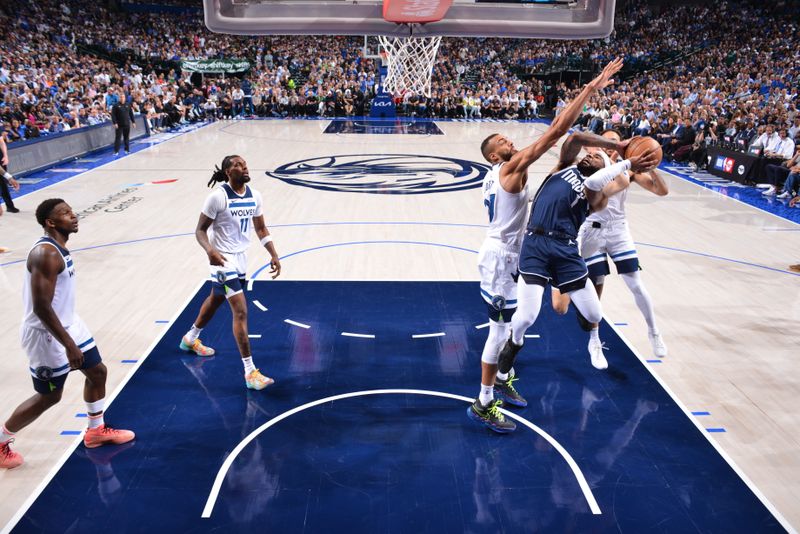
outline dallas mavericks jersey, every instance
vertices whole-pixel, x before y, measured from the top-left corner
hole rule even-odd
[[[584,190],[584,178],[575,166],[570,166],[547,177],[535,195],[527,230],[532,231],[536,228],[540,228],[546,231],[554,231],[573,236],[577,236],[578,230],[588,214],[589,205]]]
[[[500,183],[500,173],[502,163],[492,167],[483,179],[483,194],[484,204],[488,210],[489,222],[489,227],[487,231],[487,237],[495,240],[504,247],[518,250],[521,245],[523,235],[524,221],[527,214],[528,190],[526,185],[520,193],[513,194],[504,190]]]
[[[262,197],[257,191],[251,190],[249,186],[245,186],[245,192],[241,195],[236,194],[228,183],[224,183],[214,189],[207,199],[202,211],[204,215],[215,221],[210,225],[209,236],[210,243],[213,247],[223,253],[238,253],[245,252],[249,246],[252,229],[252,218],[263,215],[262,208]]]
[[[64,269],[57,275],[54,295],[51,304],[53,310],[61,323],[65,328],[71,326],[75,319],[75,269],[69,251],[61,246],[50,237],[44,236],[37,241],[30,250],[28,254],[37,246],[42,245],[53,246],[60,254],[64,262]],[[34,312],[31,287],[31,274],[26,267],[23,289],[23,303],[24,311],[22,328],[28,328],[47,329]]]

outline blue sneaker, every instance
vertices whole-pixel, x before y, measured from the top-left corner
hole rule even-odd
[[[476,400],[467,410],[467,415],[473,420],[483,424],[495,432],[500,433],[510,433],[516,429],[515,423],[509,420],[506,420],[504,415],[497,409],[503,404],[502,400],[494,400],[487,406],[483,406],[478,398]]]

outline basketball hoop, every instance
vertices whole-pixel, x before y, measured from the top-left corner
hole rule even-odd
[[[403,93],[407,91],[411,91],[416,94],[422,94],[427,97],[431,97],[431,79],[436,57],[441,40],[440,36],[430,37],[396,37],[378,36],[381,45],[386,52],[387,62],[387,74],[382,86],[387,93]]]

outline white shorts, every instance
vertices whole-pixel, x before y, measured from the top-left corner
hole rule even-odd
[[[611,274],[608,263],[608,257],[614,262],[619,274],[634,272],[639,270],[638,254],[626,220],[625,219],[608,222],[599,222],[585,221],[580,229],[578,237],[581,255],[587,264],[590,278]]]
[[[246,279],[247,258],[245,252],[239,253],[221,253],[225,259],[225,263],[223,267],[211,265],[209,266],[211,275],[212,284],[212,288],[215,292],[223,295],[228,298],[243,292]]]
[[[490,308],[498,311],[517,307],[517,285],[516,280],[518,271],[519,251],[515,249],[509,249],[497,245],[495,240],[486,239],[479,252],[478,265],[481,280],[480,289],[482,297]]]
[[[70,372],[69,363],[64,346],[50,334],[47,330],[22,326],[20,333],[21,344],[29,359],[29,366],[31,374],[35,376],[37,368],[44,367],[52,369],[52,376],[56,377]],[[96,346],[94,339],[86,324],[75,314],[73,323],[65,329],[81,351],[85,353]]]

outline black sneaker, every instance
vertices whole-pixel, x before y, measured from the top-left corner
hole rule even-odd
[[[492,430],[498,433],[510,433],[516,429],[516,425],[512,421],[506,420],[504,415],[497,409],[504,403],[500,400],[494,400],[487,406],[483,406],[478,398],[467,410],[467,415],[474,421],[484,424]]]
[[[512,383],[519,379],[511,375],[507,380],[503,381],[498,378],[495,381],[494,390],[494,394],[503,400],[508,404],[519,407],[526,407],[528,404],[526,399],[519,394]]]
[[[509,373],[513,366],[517,355],[523,346],[522,344],[518,345],[514,344],[511,337],[509,338],[501,350],[498,356],[498,370],[502,373]]]
[[[593,325],[583,316],[575,305],[575,309],[577,320],[582,330],[589,333],[593,329]]]
[[[18,208],[14,207],[7,207],[6,210],[10,213],[19,213],[20,211]]]

